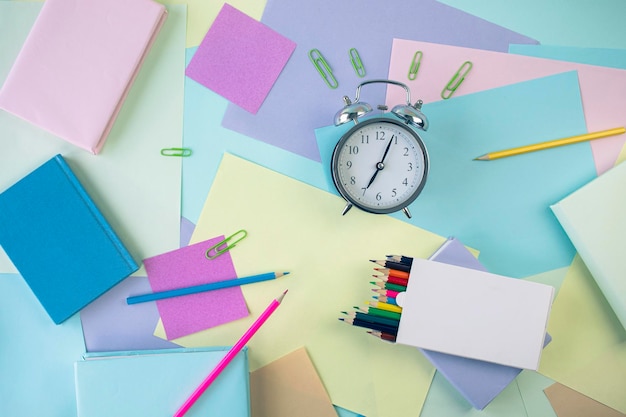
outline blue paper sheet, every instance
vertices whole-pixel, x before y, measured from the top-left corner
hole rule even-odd
[[[353,95],[356,85],[366,79],[386,78],[393,38],[413,39],[506,52],[509,43],[528,44],[538,43],[532,39],[432,0],[411,4],[401,0],[384,1],[358,0],[299,2],[288,0],[268,0],[262,20],[265,24],[297,43],[297,47],[257,114],[253,115],[231,104],[223,120],[224,126],[253,138],[269,143],[316,161],[321,161],[312,130],[330,123],[335,112],[343,106],[342,95]],[[315,47],[322,53],[338,82],[338,89],[329,89],[311,62],[308,53]],[[359,78],[351,64],[349,51],[352,47],[357,49],[365,70],[365,78]],[[381,86],[369,90],[368,97],[372,103],[383,103],[385,89]]]
[[[488,162],[472,160],[484,153],[573,135],[586,130],[576,72],[569,72],[424,105],[423,110],[430,121],[430,129],[423,134],[430,156],[431,170],[424,191],[410,207],[413,218],[408,222],[440,235],[456,236],[467,245],[481,250],[480,260],[487,269],[493,273],[520,278],[571,264],[575,250],[549,209],[550,205],[595,177],[596,173],[589,143],[581,143]],[[316,131],[324,166],[330,166],[330,157],[337,140],[350,126],[329,126]]]
[[[76,415],[73,363],[81,358],[85,350],[79,316],[75,315],[59,325],[55,325],[48,316],[21,276],[16,274],[0,274],[0,399],[0,416],[23,417],[43,416],[52,417],[67,417]]]

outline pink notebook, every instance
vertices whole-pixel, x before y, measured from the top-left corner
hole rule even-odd
[[[164,6],[151,0],[46,0],[0,92],[0,108],[5,110],[71,143],[96,154],[101,150],[132,84],[167,15],[167,11]]]

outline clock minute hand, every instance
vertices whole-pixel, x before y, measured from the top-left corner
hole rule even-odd
[[[376,164],[376,170],[370,180],[366,188],[367,189],[371,185],[378,174],[383,168],[384,170],[384,161],[390,149],[390,147],[393,141],[393,136],[389,141],[386,147],[382,157],[381,161]]]

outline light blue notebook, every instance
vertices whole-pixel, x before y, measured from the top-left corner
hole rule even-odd
[[[137,417],[141,416],[158,417],[171,417],[226,354],[230,347],[215,347],[213,348],[183,348],[160,350],[99,353],[87,354],[83,360],[75,363],[75,372],[76,394],[78,417]],[[226,416],[231,417],[250,417],[249,396],[249,370],[246,349],[243,349],[233,360],[203,394],[187,413],[186,417]]]
[[[54,322],[61,323],[139,268],[126,248],[86,191],[62,155],[56,155],[0,194],[0,244],[17,269]]]

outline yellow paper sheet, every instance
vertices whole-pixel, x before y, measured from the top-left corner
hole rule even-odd
[[[157,0],[164,4],[186,4],[188,7],[186,47],[194,47],[199,45],[221,9],[226,1],[200,0]],[[228,3],[256,20],[260,20],[266,4],[266,0],[229,0]]]
[[[350,310],[356,305],[363,306],[372,295],[370,282],[375,264],[368,261],[393,253],[426,258],[446,239],[390,217],[373,215],[354,209],[344,216],[340,215],[346,202],[336,196],[226,153],[223,159],[192,238],[194,243],[219,234],[229,234],[242,228],[248,230],[248,237],[230,252],[239,277],[269,271],[290,271],[291,275],[272,281],[243,286],[243,291],[251,314],[248,318],[176,340],[182,346],[200,346],[234,343],[274,298],[288,288],[289,292],[279,309],[249,343],[249,355],[251,370],[264,366],[301,346],[305,346],[334,404],[368,416],[413,417],[419,414],[434,372],[432,365],[414,348],[383,342],[367,334],[364,329],[352,327],[338,320],[341,311]]]
[[[577,255],[553,304],[548,330],[554,340],[544,349],[539,372],[548,377],[622,412],[626,411],[626,349],[620,347],[626,345],[626,332],[622,327],[581,259]]]
[[[258,369],[250,374],[251,417],[337,417],[337,413],[304,347],[302,347],[263,367]]]

